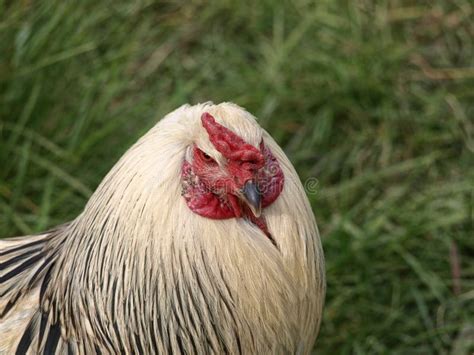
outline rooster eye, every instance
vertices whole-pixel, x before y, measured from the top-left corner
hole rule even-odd
[[[204,152],[202,152],[202,156],[204,160],[204,161],[209,162],[214,162],[214,159],[206,153]]]

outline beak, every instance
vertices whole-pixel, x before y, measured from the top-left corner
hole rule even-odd
[[[244,202],[249,206],[253,214],[258,218],[261,214],[261,196],[257,186],[254,181],[249,181],[245,183],[244,187],[241,192],[241,197]]]

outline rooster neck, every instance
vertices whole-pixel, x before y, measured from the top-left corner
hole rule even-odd
[[[237,348],[238,340],[244,348],[264,351],[270,349],[261,344],[252,344],[251,337],[275,339],[276,333],[285,339],[273,345],[293,349],[293,334],[297,333],[296,320],[287,313],[298,314],[301,304],[295,291],[299,288],[291,279],[284,260],[268,242],[261,238],[261,232],[242,220],[206,221],[207,223],[169,227],[170,236],[150,234],[158,240],[144,244],[142,236],[134,236],[143,242],[132,243],[130,237],[127,243],[112,243],[111,238],[124,238],[118,235],[108,237],[96,229],[86,245],[90,248],[80,247],[85,219],[76,221],[67,232],[67,242],[55,265],[50,283],[44,297],[48,299],[49,309],[59,311],[52,318],[68,325],[68,336],[73,339],[90,339],[99,332],[107,333],[113,330],[110,351],[115,352],[121,349],[133,349],[136,343],[131,334],[143,332],[157,338],[157,352],[167,352],[172,339],[159,334],[159,329],[149,328],[158,313],[160,324],[170,324],[171,329],[185,328],[192,331],[202,344],[211,343],[217,352]],[[115,330],[107,328],[106,324],[115,324]],[[86,344],[86,349],[93,349],[93,344]],[[107,224],[102,230],[110,230],[111,226]],[[148,344],[142,341],[141,345],[145,350]],[[194,328],[199,324],[203,326],[201,330]],[[194,231],[189,230],[190,225],[195,225]],[[106,224],[117,223],[111,219]],[[232,336],[237,332],[239,339]]]

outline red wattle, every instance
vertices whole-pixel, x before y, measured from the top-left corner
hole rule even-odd
[[[259,170],[257,177],[257,181],[259,189],[262,195],[262,209],[272,204],[278,197],[282,191],[284,186],[284,175],[278,162],[275,157],[267,147],[262,146],[263,152],[265,159],[265,164],[263,169]]]

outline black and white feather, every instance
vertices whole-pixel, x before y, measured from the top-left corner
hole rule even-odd
[[[123,354],[219,354],[310,353],[319,328],[325,291],[324,260],[315,220],[303,187],[293,167],[281,149],[248,112],[233,104],[226,103],[218,105],[206,104],[182,107],[168,115],[127,151],[105,178],[90,199],[81,215],[69,223],[43,234],[0,240],[0,354],[89,354],[94,353]],[[279,198],[265,210],[267,224],[277,247],[254,225],[244,219],[210,220],[191,212],[181,197],[180,169],[194,143],[212,150],[199,118],[205,110],[218,117],[247,141],[258,143],[262,137],[277,159],[285,176],[285,187]]]

